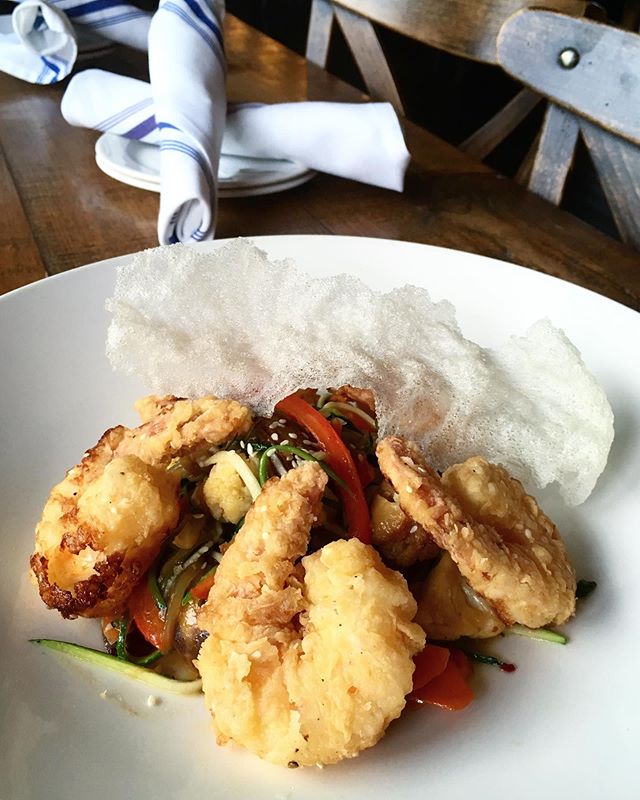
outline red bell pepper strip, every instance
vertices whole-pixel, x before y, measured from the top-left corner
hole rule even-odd
[[[145,577],[137,586],[132,593],[128,603],[130,615],[144,638],[155,647],[160,649],[164,627],[164,619],[148,587],[148,582]]]
[[[214,570],[208,574],[204,576],[202,580],[191,589],[190,593],[192,597],[201,600],[207,600],[210,590],[214,583],[215,577]]]
[[[350,452],[330,422],[312,406],[297,395],[290,395],[279,402],[276,406],[277,410],[307,430],[313,436],[326,452],[326,462],[344,482],[347,488],[338,485],[337,489],[343,502],[350,535],[355,537],[367,544],[371,542],[371,527],[369,512],[358,473]]]
[[[354,461],[358,474],[362,488],[364,489],[374,481],[376,477],[376,472],[362,452],[358,452]]]

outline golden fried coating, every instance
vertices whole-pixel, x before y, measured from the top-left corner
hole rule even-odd
[[[144,398],[136,403],[136,409],[145,422],[138,428],[127,430],[118,449],[120,455],[135,454],[148,464],[167,464],[173,457],[186,456],[196,458],[210,452],[211,448],[247,433],[251,426],[252,419],[250,410],[236,401],[209,396],[192,400],[168,396]]]
[[[340,387],[333,393],[332,398],[334,401],[345,402],[349,403],[354,402],[367,413],[375,419],[375,397],[373,393],[370,389],[357,388],[347,384]]]
[[[56,608],[66,617],[80,616],[95,617],[116,615],[121,612],[131,591],[155,558],[165,538],[178,522],[180,511],[178,495],[179,476],[165,468],[174,457],[186,455],[195,457],[248,430],[252,420],[249,410],[235,402],[208,397],[193,401],[167,398],[144,398],[140,405],[144,423],[134,430],[119,426],[106,432],[100,440],[51,492],[36,530],[36,546],[30,562],[43,600],[50,608]]]
[[[202,676],[206,702],[212,714],[220,745],[230,740],[277,764],[329,764],[354,755],[378,742],[391,720],[399,716],[412,685],[413,655],[424,646],[424,632],[411,621],[417,608],[402,576],[384,566],[375,550],[355,539],[336,541],[296,563],[307,550],[310,529],[318,517],[326,476],[316,463],[307,463],[267,483],[249,512],[246,521],[222,559],[209,598],[199,615],[199,625],[209,633],[196,662]]]
[[[454,640],[464,636],[475,638],[489,638],[504,632],[505,626],[486,601],[477,595],[470,587],[447,552],[443,552],[439,561],[429,573],[417,597],[418,609],[415,621],[421,625],[429,639],[442,640]]]
[[[387,561],[402,568],[410,566],[419,561],[424,561],[435,557],[440,551],[427,532],[412,519],[406,515],[398,503],[387,499],[379,494],[375,494],[371,506],[372,543]]]
[[[575,575],[557,529],[538,507],[534,499],[526,494],[520,482],[512,478],[503,468],[477,457],[449,469],[441,479],[429,466],[415,445],[398,437],[387,437],[379,442],[377,452],[380,468],[396,489],[400,504],[407,514],[424,527],[440,547],[447,551],[473,590],[486,600],[506,626],[518,623],[534,628],[565,622],[575,611]]]

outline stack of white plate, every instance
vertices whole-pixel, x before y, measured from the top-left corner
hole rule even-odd
[[[222,154],[219,162],[218,191],[220,197],[243,197],[275,193],[296,187],[310,180],[316,173],[299,163],[287,160],[242,157]],[[160,150],[158,146],[122,137],[114,134],[105,133],[97,140],[95,148],[96,163],[101,170],[112,178],[133,186],[160,193]]]

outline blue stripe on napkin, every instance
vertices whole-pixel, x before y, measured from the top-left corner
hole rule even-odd
[[[142,100],[125,108],[94,126],[97,130],[105,131],[132,115],[143,109],[153,105],[153,99],[150,97]]]
[[[155,115],[151,115],[151,116],[139,123],[128,131],[122,134],[124,137],[137,140],[145,137],[157,128]]]
[[[134,19],[147,16],[147,13],[143,11],[129,11],[115,16],[95,21],[91,20],[85,21],[85,24],[89,24],[93,28],[97,29],[117,24]]]
[[[199,17],[192,11],[192,15],[189,15],[183,7],[169,0],[161,5],[157,13],[163,11],[167,11],[177,16],[196,32],[215,53],[221,65],[226,68],[224,57],[224,53],[220,51],[220,44],[221,38],[219,30],[216,30],[216,39],[212,38],[208,32],[208,28],[203,28]],[[189,2],[189,0],[184,1]]]
[[[213,182],[210,168],[200,152],[195,148],[181,141],[174,139],[163,140],[160,145],[160,150],[172,150],[177,152],[181,152],[191,157],[199,166],[211,190],[213,189]]]
[[[202,21],[212,32],[217,39],[221,48],[224,50],[224,46],[222,36],[216,20],[210,8],[202,9],[196,0],[184,0],[192,10],[196,17]],[[206,11],[209,11],[210,16],[207,16]]]
[[[80,3],[79,5],[64,9],[65,13],[70,17],[73,18],[90,14],[95,12],[117,7],[125,6],[129,5],[121,0],[90,0],[90,2]]]

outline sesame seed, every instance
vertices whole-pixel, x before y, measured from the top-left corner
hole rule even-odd
[[[276,433],[272,433],[270,437],[272,441],[278,441],[278,434]]]
[[[254,453],[254,449],[251,443],[248,443],[247,446],[247,454],[251,457],[252,457]]]
[[[240,448],[243,449],[245,448],[245,442],[242,440],[240,440],[239,443]]]
[[[286,423],[286,419],[279,419],[278,421],[281,425],[285,425]]]
[[[287,445],[289,444],[289,440],[287,439],[285,439],[281,441],[281,444],[286,446]]]
[[[416,532],[418,527],[417,525],[413,525],[410,529],[409,533],[414,533]]]
[[[309,446],[313,446],[316,443],[308,439],[304,439],[303,438],[302,443]]]
[[[287,434],[291,439],[295,439],[294,440],[298,438],[296,433],[290,432]]]
[[[269,425],[269,429],[273,430],[274,428],[278,427],[278,422],[276,421],[274,422],[273,422]]]

